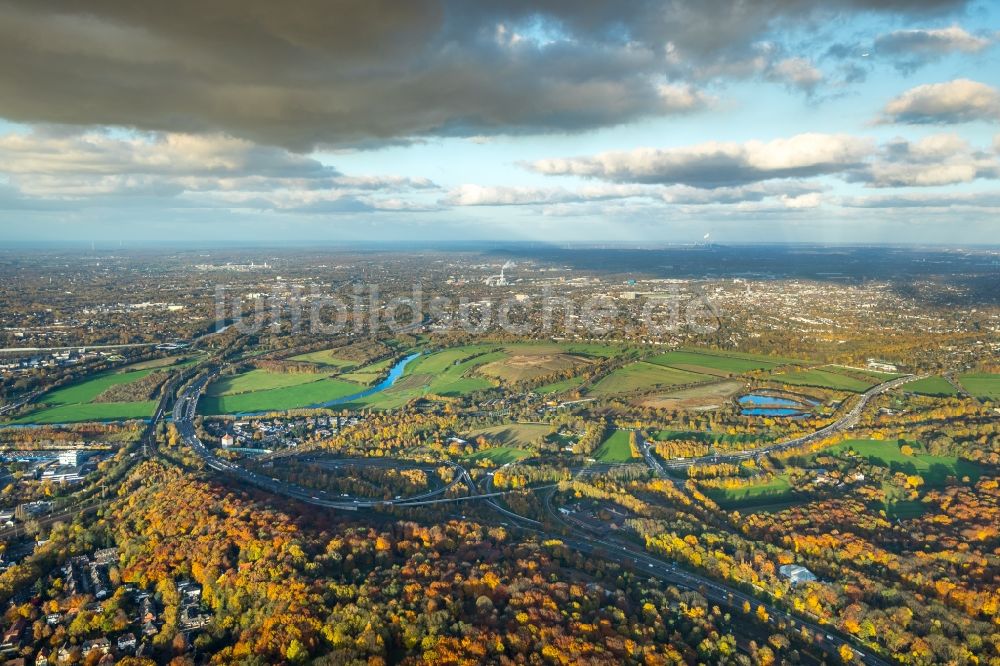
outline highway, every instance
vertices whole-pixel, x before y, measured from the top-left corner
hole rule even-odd
[[[477,487],[465,468],[451,461],[441,461],[456,471],[454,480],[444,487],[415,496],[390,500],[379,500],[331,495],[327,491],[308,488],[249,470],[230,461],[218,457],[203,444],[197,436],[193,422],[197,409],[198,400],[214,374],[208,373],[195,381],[185,390],[174,405],[173,421],[181,438],[212,470],[229,475],[247,484],[312,505],[341,510],[354,511],[379,507],[410,507],[487,500],[516,492],[535,491],[543,487],[484,493],[479,493]],[[468,487],[470,494],[456,497],[441,497],[448,489],[463,483]],[[377,465],[385,459],[372,459]],[[355,464],[364,459],[353,459]]]
[[[679,568],[676,564],[658,559],[631,545],[593,535],[563,519],[552,507],[551,500],[558,485],[554,484],[525,489],[535,491],[546,490],[544,502],[549,519],[568,531],[569,535],[545,531],[540,521],[512,512],[494,500],[511,492],[496,492],[493,487],[493,471],[486,475],[484,492],[480,492],[466,470],[456,463],[449,463],[456,471],[455,479],[444,487],[414,497],[388,501],[334,497],[321,490],[313,490],[256,473],[216,456],[203,445],[196,435],[193,423],[198,401],[212,375],[207,373],[186,389],[175,404],[173,415],[175,425],[184,441],[212,469],[268,491],[314,505],[350,511],[381,506],[412,507],[453,502],[480,501],[520,527],[563,542],[580,552],[600,556],[624,564],[669,584],[699,592],[711,602],[738,609],[746,601],[754,608],[762,604],[767,611],[770,625],[782,623],[791,628],[805,628],[814,634],[816,646],[833,655],[844,645],[852,650],[860,662],[872,666],[889,666],[887,662],[875,654],[831,632],[831,628],[812,623],[751,595],[713,580]],[[905,376],[868,389],[845,415],[818,431],[764,448],[727,454],[661,462],[653,456],[648,442],[639,438],[640,450],[647,464],[656,474],[664,474],[666,469],[684,468],[698,463],[737,461],[802,445],[846,430],[857,424],[864,409],[873,398],[919,377]],[[468,485],[470,495],[444,498],[438,496],[461,483]]]
[[[771,453],[793,448],[841,433],[855,426],[868,403],[874,398],[909,382],[924,378],[929,375],[907,375],[880,384],[867,390],[848,412],[835,421],[817,431],[765,447],[728,453],[723,455],[709,455],[697,457],[669,459],[654,466],[650,461],[652,455],[648,450],[648,444],[643,453],[653,470],[662,473],[664,469],[685,469],[694,465],[738,462]]]
[[[713,580],[677,567],[674,563],[661,560],[632,545],[596,536],[567,521],[552,507],[552,499],[555,493],[554,489],[545,494],[543,502],[550,522],[561,526],[568,534],[546,530],[540,521],[515,513],[490,500],[485,503],[520,528],[536,534],[543,538],[559,540],[573,550],[633,567],[637,572],[677,587],[698,592],[711,602],[740,611],[744,602],[750,603],[753,609],[762,604],[769,614],[768,623],[776,627],[780,622],[793,629],[806,628],[813,634],[816,645],[828,653],[834,654],[845,644],[852,650],[859,661],[870,666],[890,666],[881,657],[838,636],[831,633],[831,629],[800,618],[767,602],[763,602],[751,595]],[[492,489],[492,471],[485,479],[487,493]]]
[[[754,609],[762,604],[769,615],[768,623],[775,626],[782,623],[791,629],[805,628],[814,634],[816,645],[826,652],[832,654],[837,653],[842,645],[847,645],[861,662],[870,666],[889,666],[888,662],[864,648],[859,647],[831,633],[831,627],[824,627],[797,617],[767,602],[763,602],[744,592],[679,568],[673,563],[667,562],[612,541],[583,534],[576,528],[568,526],[573,536],[568,538],[549,533],[550,538],[560,539],[569,546],[583,553],[601,556],[623,564],[631,564],[635,569],[663,582],[681,588],[699,592],[710,602],[738,610],[747,601]]]

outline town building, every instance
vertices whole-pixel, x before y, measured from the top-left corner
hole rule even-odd
[[[779,566],[779,572],[781,576],[789,580],[794,585],[798,585],[802,583],[817,581],[817,577],[809,570],[803,566],[791,564]]]

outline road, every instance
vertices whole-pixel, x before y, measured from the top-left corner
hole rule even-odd
[[[740,611],[745,601],[753,608],[763,605],[769,616],[768,623],[777,627],[781,622],[791,629],[805,628],[812,632],[817,646],[829,654],[837,653],[844,644],[852,650],[859,661],[870,666],[889,666],[888,662],[863,647],[859,647],[831,632],[831,627],[824,627],[798,617],[742,591],[680,568],[676,564],[658,559],[633,545],[595,536],[566,521],[552,506],[553,490],[544,495],[544,507],[550,521],[564,528],[565,532],[548,531],[540,521],[515,513],[491,500],[485,503],[521,529],[537,534],[540,538],[559,540],[572,550],[634,567],[637,572],[677,587],[698,592],[710,602]],[[492,490],[492,472],[486,478],[486,492]],[[500,521],[502,526],[509,526],[508,522]]]
[[[669,459],[662,462],[662,466],[655,468],[661,471],[665,469],[683,469],[700,464],[713,464],[731,462],[738,462],[771,453],[793,448],[841,433],[855,426],[858,422],[863,411],[872,399],[909,382],[924,378],[929,375],[907,375],[883,383],[873,387],[861,395],[859,399],[851,409],[837,420],[814,432],[775,444],[769,446],[719,455],[709,455],[697,457]],[[647,449],[644,453],[648,464],[650,455]]]
[[[516,492],[534,491],[542,488],[524,489],[485,493],[480,493],[465,468],[453,462],[445,461],[441,463],[452,467],[456,473],[455,479],[443,489],[439,489],[413,497],[382,500],[333,495],[326,491],[308,488],[249,470],[230,461],[218,457],[202,443],[197,436],[193,422],[199,398],[214,375],[208,372],[187,387],[174,405],[173,421],[181,438],[212,470],[229,475],[247,484],[312,505],[341,510],[355,511],[377,507],[410,507],[462,502],[487,500]],[[454,497],[439,497],[444,491],[463,482],[469,489],[470,495]],[[385,459],[373,459],[378,465]]]
[[[770,624],[784,623],[791,628],[805,628],[813,633],[817,646],[832,655],[846,644],[862,663],[872,666],[888,666],[888,662],[868,650],[831,633],[831,628],[812,623],[751,595],[713,580],[679,568],[676,564],[658,559],[632,545],[595,536],[564,520],[553,508],[551,502],[556,485],[534,487],[531,491],[547,490],[544,503],[550,519],[567,530],[570,536],[543,530],[541,521],[514,513],[494,500],[508,493],[495,491],[492,484],[494,471],[486,475],[484,492],[480,492],[466,470],[455,463],[456,475],[449,487],[465,482],[471,495],[461,497],[420,499],[427,495],[390,501],[330,497],[325,491],[308,489],[256,473],[216,456],[203,445],[196,435],[193,422],[198,400],[212,376],[207,373],[186,389],[174,406],[174,422],[186,444],[213,470],[228,474],[251,485],[313,505],[352,511],[379,506],[419,506],[449,502],[480,501],[523,528],[556,539],[581,552],[603,557],[634,568],[671,585],[697,591],[711,602],[735,608],[746,602],[754,608],[761,605],[767,610]],[[681,468],[704,462],[736,461],[798,446],[842,432],[856,425],[864,409],[873,398],[919,377],[905,376],[868,389],[845,415],[818,431],[768,447],[729,454],[660,462],[651,453],[649,443],[640,438],[640,449],[647,463],[656,473],[663,474],[666,468]]]
[[[753,608],[763,605],[768,614],[768,623],[776,627],[781,623],[792,629],[806,628],[816,637],[815,644],[829,654],[837,653],[843,645],[847,645],[861,662],[873,666],[889,666],[888,662],[864,648],[859,647],[831,633],[831,627],[824,627],[797,617],[781,609],[741,591],[678,568],[674,563],[667,562],[611,541],[580,534],[579,530],[571,527],[572,537],[568,538],[550,534],[550,538],[561,539],[568,546],[582,553],[601,556],[623,564],[628,564],[660,581],[677,587],[699,592],[711,603],[737,609],[747,602]]]

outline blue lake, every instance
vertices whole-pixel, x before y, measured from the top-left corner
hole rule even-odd
[[[797,417],[802,416],[812,408],[816,403],[805,398],[799,399],[786,398],[770,395],[753,393],[739,397],[738,402],[741,407],[741,415],[752,416],[779,417]]]
[[[789,399],[771,396],[754,394],[749,394],[741,397],[738,400],[740,404],[758,405],[779,406],[800,408],[804,405],[800,402]]]
[[[797,409],[783,408],[749,408],[741,410],[741,415],[758,416],[798,416],[803,415],[803,412]]]

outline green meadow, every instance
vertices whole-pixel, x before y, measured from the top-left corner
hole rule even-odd
[[[769,380],[784,384],[841,390],[858,393],[864,392],[879,382],[875,380],[868,382],[846,375],[819,369],[807,369],[769,375]]]
[[[707,370],[707,374],[712,374],[716,371],[731,374],[736,374],[756,370],[772,368],[779,364],[774,362],[687,351],[671,351],[649,358],[648,362],[660,365],[677,367],[683,370],[698,372]]]
[[[588,395],[597,396],[604,396],[663,387],[707,381],[712,377],[646,362],[640,361],[623,366],[613,371],[599,381],[588,391]]]
[[[631,452],[630,441],[630,432],[625,430],[616,430],[594,451],[593,456],[598,462],[611,463],[628,462],[634,459]]]
[[[792,494],[792,487],[787,475],[775,475],[765,481],[744,487],[734,488],[726,488],[702,487],[703,492],[723,507],[752,506],[758,504],[768,504],[785,500]]]
[[[904,391],[931,396],[944,397],[957,395],[957,391],[953,385],[943,377],[933,376],[910,382],[903,386]]]
[[[959,380],[962,386],[972,395],[980,399],[993,401],[1000,400],[1000,374],[980,373],[971,373],[959,376]]]
[[[91,402],[112,386],[134,382],[145,377],[155,371],[159,365],[145,365],[141,370],[126,368],[104,371],[65,387],[53,390],[39,398],[37,402],[43,406],[13,420],[14,424],[43,424],[121,420],[151,417],[157,403],[153,400],[122,402]]]
[[[216,392],[206,392],[199,402],[199,413],[207,415],[231,414],[247,412],[281,411],[312,406],[348,396],[363,391],[364,387],[358,384],[335,378],[323,378],[317,380],[267,389],[223,394]],[[279,374],[282,378],[288,375]]]
[[[940,456],[924,453],[919,443],[909,443],[915,451],[913,455],[907,455],[902,452],[899,443],[894,440],[865,440],[846,440],[821,452],[816,455],[830,454],[839,455],[851,451],[865,459],[870,464],[911,475],[921,476],[927,485],[942,485],[949,476],[959,479],[967,476],[971,479],[976,480],[985,472],[979,464],[952,456]]]

